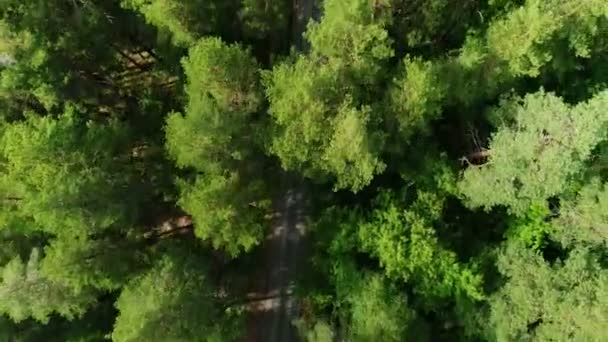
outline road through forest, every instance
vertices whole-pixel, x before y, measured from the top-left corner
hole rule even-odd
[[[261,260],[259,264],[261,268],[256,281],[256,289],[250,294],[252,300],[249,321],[248,341],[280,342],[287,341],[298,341],[297,334],[293,322],[298,316],[298,306],[293,296],[294,282],[297,275],[298,265],[302,262],[303,246],[306,230],[306,211],[305,194],[302,186],[296,184],[286,175],[282,185],[287,190],[275,199],[275,212],[271,229],[262,246]]]
[[[261,257],[259,265],[264,268],[259,271],[254,288],[249,296],[252,301],[249,310],[249,320],[247,341],[266,342],[287,342],[299,340],[293,322],[298,318],[299,310],[293,292],[298,265],[303,261],[304,249],[303,244],[306,232],[306,198],[303,185],[292,177],[285,173],[280,183],[281,193],[273,202],[273,208],[274,212],[271,230],[263,243]],[[313,16],[317,17],[318,13],[314,0],[294,0],[294,17],[292,31],[292,43],[299,51],[306,51],[307,47],[303,36],[307,23]]]

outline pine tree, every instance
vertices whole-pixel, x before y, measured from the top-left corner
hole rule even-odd
[[[374,103],[377,99],[370,90],[384,77],[384,67],[393,53],[385,26],[386,16],[375,17],[373,10],[367,1],[353,0],[349,1],[327,1],[323,3],[324,13],[322,20],[309,26],[306,36],[310,44],[310,52],[306,55],[297,56],[294,63],[285,62],[276,66],[265,78],[266,92],[270,102],[270,111],[274,124],[270,151],[279,157],[284,168],[300,170],[308,176],[332,181],[337,189],[350,189],[357,192],[370,183],[373,177],[384,170],[385,165],[380,158],[383,140],[383,135],[378,128],[382,118],[375,112]],[[352,142],[351,148],[347,152],[344,147]]]
[[[71,319],[83,315],[87,308],[96,301],[95,293],[87,289],[79,291],[59,282],[52,281],[42,275],[39,269],[40,253],[37,249],[33,249],[26,264],[18,256],[5,265],[2,272],[2,281],[0,285],[0,312],[7,315],[13,320],[18,322],[30,317],[44,323],[48,321],[53,312]]]
[[[256,116],[262,102],[256,61],[250,56],[248,51],[237,45],[229,45],[216,38],[205,38],[190,49],[190,55],[183,63],[188,79],[187,91],[188,101],[185,115],[174,113],[168,117],[166,127],[167,149],[179,166],[192,169],[196,172],[194,182],[181,182],[180,206],[193,216],[196,235],[204,240],[209,240],[215,248],[224,249],[233,256],[249,250],[259,242],[263,233],[265,209],[268,203],[264,180],[260,179],[262,163],[260,142],[257,135],[262,126]]]
[[[505,285],[489,299],[491,312],[487,332],[488,338],[499,341],[528,340],[599,340],[603,338],[605,322],[608,314],[608,302],[607,271],[603,269],[593,253],[584,249],[578,249],[570,252],[567,259],[552,266],[539,255],[514,243],[505,249],[498,260],[498,267],[507,280]]]
[[[122,291],[115,305],[119,312],[111,338],[116,341],[159,341],[178,340],[201,341],[231,341],[238,333],[238,326],[225,323],[229,319],[219,306],[217,295],[214,291],[209,277],[206,273],[204,261],[192,254],[175,247],[157,260],[150,270],[131,281]]]
[[[32,116],[26,121],[7,126],[0,141],[0,152],[3,157],[1,180],[10,199],[2,209],[11,211],[13,216],[30,222],[32,228],[59,235],[86,235],[113,228],[125,229],[137,221],[137,203],[140,199],[133,197],[136,193],[131,191],[137,183],[130,177],[130,158],[128,151],[128,131],[118,121],[107,124],[87,122],[79,118],[77,112],[72,110],[57,118]]]
[[[465,171],[459,187],[469,205],[488,209],[498,205],[507,206],[514,214],[523,214],[532,204],[560,194],[566,187],[571,178],[584,170],[584,162],[591,157],[594,147],[606,138],[605,131],[608,118],[603,109],[608,102],[608,93],[604,92],[598,94],[587,102],[571,107],[554,95],[549,93],[540,92],[528,95],[523,99],[516,99],[503,102],[493,115],[499,124],[498,130],[491,138],[488,163],[480,166],[469,166]]]

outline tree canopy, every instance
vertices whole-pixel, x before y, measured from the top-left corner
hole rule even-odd
[[[536,201],[543,201],[567,189],[567,182],[584,168],[584,163],[597,145],[608,137],[605,133],[608,117],[603,109],[608,103],[608,93],[602,92],[588,101],[571,108],[554,95],[541,92],[529,95],[525,99],[504,102],[492,115],[501,123],[497,130],[490,139],[488,163],[478,167],[470,167],[465,172],[460,186],[463,193],[475,207],[482,205],[489,208],[495,205],[506,205],[516,214],[525,210]]]
[[[119,313],[116,319],[112,339],[118,341],[139,341],[143,340],[156,341],[179,340],[214,341],[224,341],[231,340],[230,336],[238,336],[238,331],[230,330],[230,326],[218,319],[221,315],[220,309],[217,305],[217,295],[209,284],[209,277],[204,270],[205,266],[200,259],[187,255],[181,251],[169,251],[169,253],[156,261],[149,271],[135,278],[126,285],[116,303]]]
[[[249,250],[262,238],[264,207],[268,202],[264,189],[264,180],[260,178],[260,163],[254,159],[262,146],[255,128],[260,126],[260,120],[256,117],[262,101],[256,61],[249,55],[248,51],[237,45],[228,45],[215,37],[202,40],[193,47],[188,58],[184,59],[183,64],[188,81],[186,88],[188,100],[185,115],[174,113],[168,116],[166,126],[167,149],[179,166],[193,168],[197,173],[192,183],[183,184],[182,194],[179,203],[187,212],[191,213],[196,224],[195,234],[203,239],[210,239],[215,248],[224,248],[233,255]]]
[[[550,265],[538,255],[530,251],[516,247],[509,246],[499,257],[498,262],[499,269],[508,279],[503,288],[494,294],[489,300],[491,307],[489,335],[491,339],[502,340],[595,340],[603,338],[603,332],[608,310],[606,279],[606,270],[601,267],[593,253],[585,249],[571,251],[565,261]]]
[[[493,0],[489,1],[389,0],[260,1],[256,0],[7,0],[0,2],[0,341],[249,341],[257,328],[254,315],[281,316],[262,311],[274,295],[291,297],[286,305],[298,319],[289,323],[303,341],[602,341],[608,330],[608,16],[607,0]]]

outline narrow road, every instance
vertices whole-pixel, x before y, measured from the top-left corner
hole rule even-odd
[[[248,336],[246,341],[265,342],[288,342],[300,340],[293,322],[298,319],[299,309],[293,293],[298,266],[302,261],[304,249],[303,244],[306,233],[306,198],[303,185],[285,173],[280,185],[284,190],[280,196],[274,200],[273,207],[275,213],[271,229],[262,247],[263,251],[260,267],[264,267],[257,280],[256,287],[249,296],[253,301],[250,307]],[[308,22],[313,15],[317,16],[318,11],[315,5],[315,0],[294,0],[294,16],[292,38],[294,46],[301,51],[306,51],[308,47],[303,37]]]
[[[265,241],[263,259],[259,267],[265,267],[258,280],[258,290],[254,298],[259,298],[253,305],[250,315],[249,341],[278,342],[298,340],[297,332],[292,322],[297,319],[299,310],[293,294],[294,284],[303,249],[302,243],[306,233],[305,195],[302,186],[295,185],[292,180],[288,184],[283,184],[288,190],[281,196],[275,200],[275,214],[271,230]]]

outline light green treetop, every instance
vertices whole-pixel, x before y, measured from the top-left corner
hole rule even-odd
[[[227,167],[234,167],[236,163],[250,156],[256,143],[254,115],[261,105],[262,95],[260,88],[257,63],[247,50],[238,45],[227,45],[217,38],[205,38],[192,47],[189,56],[182,61],[188,81],[186,88],[188,99],[185,116],[175,112],[168,117],[166,126],[167,148],[180,167],[192,167],[199,171],[219,172]]]
[[[440,219],[443,206],[443,200],[432,193],[421,191],[417,195],[417,199],[408,207],[403,207],[394,194],[386,193],[379,196],[376,200],[376,207],[367,222],[362,222],[358,228],[358,236],[363,249],[377,258],[388,276],[393,279],[398,279],[411,283],[416,293],[421,294],[429,304],[435,300],[452,296],[456,298],[471,298],[477,300],[484,298],[481,289],[481,278],[474,270],[459,262],[455,253],[441,246],[436,235],[433,225]]]
[[[81,236],[63,236],[59,238],[51,239],[44,250],[45,256],[41,263],[41,272],[50,280],[66,284],[80,292],[88,289],[115,290],[123,286],[136,270],[144,266],[144,257],[142,252],[138,250],[139,245],[125,237],[114,239],[108,237],[95,239]]]
[[[500,122],[497,132],[493,134],[490,144],[490,157],[486,164],[479,166],[469,166],[465,171],[459,185],[460,190],[469,205],[488,209],[498,205],[505,205],[515,214],[523,214],[531,204],[559,194],[564,190],[570,178],[583,170],[584,163],[591,155],[593,148],[606,137],[606,126],[608,115],[604,108],[608,105],[608,92],[601,92],[587,102],[571,107],[554,95],[542,92],[528,95],[523,99],[507,100],[495,111],[494,116]]]
[[[407,140],[415,133],[427,131],[431,122],[439,117],[442,111],[447,89],[446,85],[442,82],[441,73],[444,72],[442,65],[418,58],[406,57],[403,61],[401,74],[395,77],[389,90],[388,103],[388,111],[390,115],[394,116],[399,124],[400,131]]]
[[[588,243],[606,246],[608,242],[608,186],[596,178],[591,180],[588,184],[584,185],[575,198],[565,200],[560,204],[559,217],[553,223],[556,237],[563,243],[567,245],[572,245],[578,243]]]
[[[381,276],[376,274],[362,277],[347,299],[351,306],[350,327],[348,328],[351,341],[375,341],[380,335],[384,341],[403,341],[411,324],[415,314],[408,306],[405,294],[400,293]]]
[[[385,166],[379,157],[382,147],[383,135],[378,128],[383,116],[373,107],[380,99],[380,95],[369,91],[384,78],[384,68],[393,53],[385,25],[387,21],[384,17],[375,17],[373,8],[366,0],[324,1],[324,15],[320,22],[310,24],[306,36],[310,44],[309,54],[295,57],[295,62],[287,62],[277,65],[265,78],[266,93],[270,103],[270,111],[274,125],[270,151],[279,157],[285,168],[302,170],[308,176],[333,181],[336,189],[360,190],[370,182],[374,175],[381,173]],[[350,143],[350,151],[345,147]]]
[[[598,33],[598,21],[602,18],[608,18],[608,4],[603,0],[527,0],[524,5],[511,11],[505,16],[493,22],[489,27],[487,38],[488,48],[492,55],[506,62],[514,75],[538,76],[541,67],[552,60],[551,42],[558,38],[565,38],[577,56],[588,57],[592,40]]]
[[[84,122],[73,112],[69,112],[57,118],[30,116],[27,121],[11,124],[6,127],[0,140],[1,167],[3,171],[0,175],[0,184],[6,187],[7,195],[14,199],[3,206],[2,210],[12,210],[14,216],[32,219],[36,228],[55,234],[86,234],[118,226],[127,227],[137,218],[133,195],[129,190],[130,179],[128,150],[126,149],[127,131],[118,121],[107,124]]]
[[[603,339],[608,318],[608,272],[602,268],[594,255],[587,250],[574,250],[563,263],[559,262],[551,266],[539,255],[514,243],[505,249],[499,258],[498,263],[499,270],[506,278],[506,284],[489,299],[491,311],[487,335],[494,341],[542,341],[553,340],[598,341]]]
[[[12,319],[17,322],[31,317],[43,323],[47,322],[52,314],[56,313],[70,319],[81,316],[91,304],[96,301],[95,293],[88,290],[79,291],[62,283],[50,280],[41,273],[39,268],[40,254],[38,249],[33,249],[28,261],[24,264],[21,258],[17,256],[2,269],[0,288],[0,312],[6,314]]]

